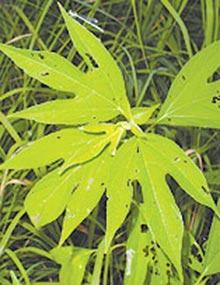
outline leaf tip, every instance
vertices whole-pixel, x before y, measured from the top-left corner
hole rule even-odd
[[[61,13],[63,14],[63,12],[66,12],[62,4],[58,1],[57,0],[57,5]]]

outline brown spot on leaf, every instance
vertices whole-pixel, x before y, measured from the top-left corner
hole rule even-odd
[[[211,102],[215,104],[219,101],[220,101],[220,95],[218,96],[213,96]]]
[[[48,76],[49,74],[49,72],[43,72],[42,71],[41,76]]]
[[[38,54],[39,58],[43,60],[44,59],[44,55],[40,54]]]
[[[201,187],[203,191],[207,194],[209,194],[209,189],[208,191],[207,187],[203,186]]]
[[[148,227],[147,224],[141,224],[140,228],[141,226],[141,231],[142,233],[146,233],[148,231]]]

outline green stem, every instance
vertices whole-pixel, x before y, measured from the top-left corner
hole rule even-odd
[[[1,211],[3,203],[4,193],[5,188],[5,184],[8,172],[7,170],[6,170],[3,175],[0,187],[0,211]]]
[[[23,207],[17,214],[11,222],[4,235],[3,236],[3,237],[0,244],[0,256],[2,255],[10,238],[12,233],[17,225],[22,216],[25,214],[25,210]]]
[[[105,257],[105,261],[104,272],[103,281],[103,285],[107,285],[108,283],[108,276],[109,262],[109,256],[110,258],[109,253],[109,251],[108,251]]]

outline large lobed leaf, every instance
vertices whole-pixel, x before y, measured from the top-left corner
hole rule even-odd
[[[128,100],[126,95],[124,82],[122,74],[115,61],[99,39],[98,39],[83,26],[73,19],[63,8],[59,3],[60,9],[64,19],[71,38],[76,48],[80,54],[88,64],[91,68],[87,75],[90,83],[90,88],[97,88],[101,94],[106,94],[106,97],[116,104],[120,110],[121,113],[127,117],[131,116]]]
[[[34,51],[17,48],[0,43],[0,50],[13,60],[14,62],[30,76],[36,79],[52,88],[62,91],[76,94],[77,98],[69,100],[58,100],[54,102],[48,102],[11,115],[11,117],[17,117],[35,120],[39,122],[58,124],[82,124],[94,121],[105,121],[111,119],[120,114],[131,119],[131,112],[125,89],[123,77],[120,70],[112,57],[98,38],[97,38],[84,27],[75,20],[59,5],[68,30],[77,50],[89,67],[88,72],[82,72],[78,67],[74,65],[66,59],[55,53],[46,51]]]
[[[209,82],[213,77],[214,74],[220,66],[220,41],[217,41],[201,51],[194,55],[178,74],[171,86],[168,96],[164,103],[158,116],[158,123],[162,124],[182,126],[194,126],[199,127],[220,128],[220,80]]]
[[[110,156],[109,152],[105,151],[95,159],[81,165],[74,167],[63,174],[56,172],[47,175],[43,180],[38,182],[28,196],[26,202],[26,209],[33,222],[40,226],[45,224],[53,220],[66,208],[66,211],[60,244],[62,244],[65,240],[80,223],[88,216],[98,203],[106,188],[108,197],[107,206],[107,226],[105,238],[105,252],[107,251],[117,230],[124,221],[128,213],[132,200],[132,181],[138,180],[142,187],[143,198],[144,205],[141,209],[143,216],[147,222],[152,235],[175,266],[180,276],[182,275],[181,262],[181,251],[183,231],[183,225],[180,213],[166,181],[166,174],[171,175],[186,192],[198,202],[208,206],[218,213],[209,191],[206,181],[203,175],[200,171],[187,155],[173,142],[158,135],[153,134],[149,134],[142,138],[131,138],[121,146],[114,157]],[[47,208],[45,211],[44,205],[35,207],[36,199],[47,201]],[[48,212],[53,208],[53,214],[49,215]],[[55,183],[58,186],[59,184],[63,187],[55,187]],[[65,187],[61,185],[65,182]],[[34,210],[30,209],[35,206]]]

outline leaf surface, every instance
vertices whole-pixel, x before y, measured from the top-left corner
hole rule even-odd
[[[67,247],[55,248],[50,252],[57,263],[61,264],[61,269],[59,274],[60,280],[60,284],[66,285],[67,284],[81,285],[82,283],[85,272],[86,266],[88,262],[90,256],[93,251],[88,249],[83,248],[69,247],[71,246]]]
[[[17,169],[15,170],[34,168],[42,167],[60,159],[64,159],[65,163],[63,166],[63,170],[72,165],[84,162],[92,158],[100,152],[109,142],[109,137],[105,135],[94,135],[86,133],[77,129],[63,129],[63,130],[55,132],[33,142],[29,143],[17,152],[9,159],[4,163],[0,165],[0,169]]]
[[[166,253],[175,266],[178,272],[180,277],[182,277],[181,254],[183,227],[181,215],[168,186],[165,180],[165,173],[163,169],[159,169],[156,163],[152,161],[152,156],[145,144],[141,143],[140,148],[141,155],[140,162],[142,166],[138,179],[142,187],[142,191],[144,199],[145,208],[144,215],[150,228],[154,238]]]
[[[17,48],[3,44],[0,44],[0,51],[1,51],[14,61],[15,64],[22,69],[25,73],[34,78],[38,80],[44,84],[54,89],[67,92],[74,93],[78,95],[85,95],[91,92],[90,88],[89,83],[86,79],[86,75],[73,65],[66,59],[57,54],[52,52],[42,51],[34,51]]]
[[[220,252],[219,248],[220,232],[220,223],[219,219],[215,215],[214,217],[209,235],[206,248],[204,261],[203,263],[203,267],[202,274],[204,275],[208,275],[215,274],[220,272]],[[218,202],[218,209],[220,209],[220,199]]]
[[[56,169],[45,176],[34,185],[30,192],[27,196],[25,200],[25,208],[30,218],[34,225],[38,228],[43,226],[55,220],[64,210],[68,202],[75,183],[76,187],[75,176],[75,169],[67,171],[65,174],[61,175],[59,173],[59,169]]]
[[[145,149],[149,149],[153,154],[150,159],[155,166],[160,165],[160,169],[164,169],[165,175],[168,174],[172,176],[175,179],[182,189],[198,202],[211,208],[218,214],[217,208],[212,198],[204,175],[195,164],[176,143],[166,138],[159,135],[153,134],[149,134],[146,136],[146,140],[142,140],[142,144]]]
[[[63,224],[61,239],[59,240],[61,245],[76,228],[92,211],[96,207],[104,192],[108,173],[109,169],[109,160],[110,158],[108,152],[105,152],[97,158],[85,164],[78,166],[78,170],[75,176],[78,186],[71,196],[68,203],[66,208],[66,212]]]
[[[186,192],[194,198],[198,202],[208,206],[218,213],[214,202],[209,191],[205,178],[199,169],[185,153],[182,149],[177,146],[174,142],[155,134],[148,134],[145,138],[139,139],[139,145],[137,149],[137,159],[139,172],[137,180],[141,183],[145,207],[145,212],[143,213],[151,231],[154,239],[156,240],[175,266],[181,279],[182,275],[181,258],[181,252],[183,232],[183,228],[182,219],[173,197],[167,184],[166,179],[167,174],[171,175],[183,189]]]
[[[147,123],[155,111],[159,106],[159,104],[155,104],[155,105],[148,107],[136,107],[132,108],[132,114],[135,122],[139,125],[143,125]]]
[[[133,192],[133,187],[131,183],[135,177],[135,159],[136,139],[130,139],[121,146],[117,152],[116,156],[112,160],[110,163],[110,167],[111,171],[107,184],[107,225],[105,237],[105,251],[107,252],[113,238],[117,230],[121,226],[125,219],[129,211],[132,200]]]
[[[124,82],[122,74],[116,62],[108,51],[97,37],[90,32],[83,26],[69,15],[60,4],[58,4],[64,19],[71,38],[76,48],[81,55],[90,67],[91,71],[87,75],[88,79],[90,82],[92,88],[97,88],[101,94],[106,94],[106,98],[108,98],[118,106],[122,114],[129,118],[131,117],[130,107],[128,101],[126,94]]]
[[[148,266],[149,262],[150,262],[149,257],[149,249],[150,243],[146,232],[142,232],[142,229],[146,226],[143,218],[139,212],[136,218],[133,222],[133,226],[128,239],[126,246],[126,266],[124,280],[124,285],[131,285],[138,284],[143,285],[146,278]],[[147,251],[148,248],[148,253]]]
[[[220,66],[220,40],[212,44],[195,55],[190,60],[182,69],[178,74],[171,86],[168,96],[164,103],[158,116],[158,123],[162,124],[182,126],[194,126],[199,127],[220,128],[220,80],[209,82],[213,75]]]
[[[76,125],[88,123],[95,122],[107,121],[115,117],[121,113],[116,110],[112,109],[112,105],[105,101],[99,97],[97,98],[91,95],[86,95],[88,96],[73,98],[75,99],[65,99],[57,100],[40,104],[12,114],[7,117],[12,118],[21,118],[25,119],[34,120],[41,123],[50,124],[55,124]]]

